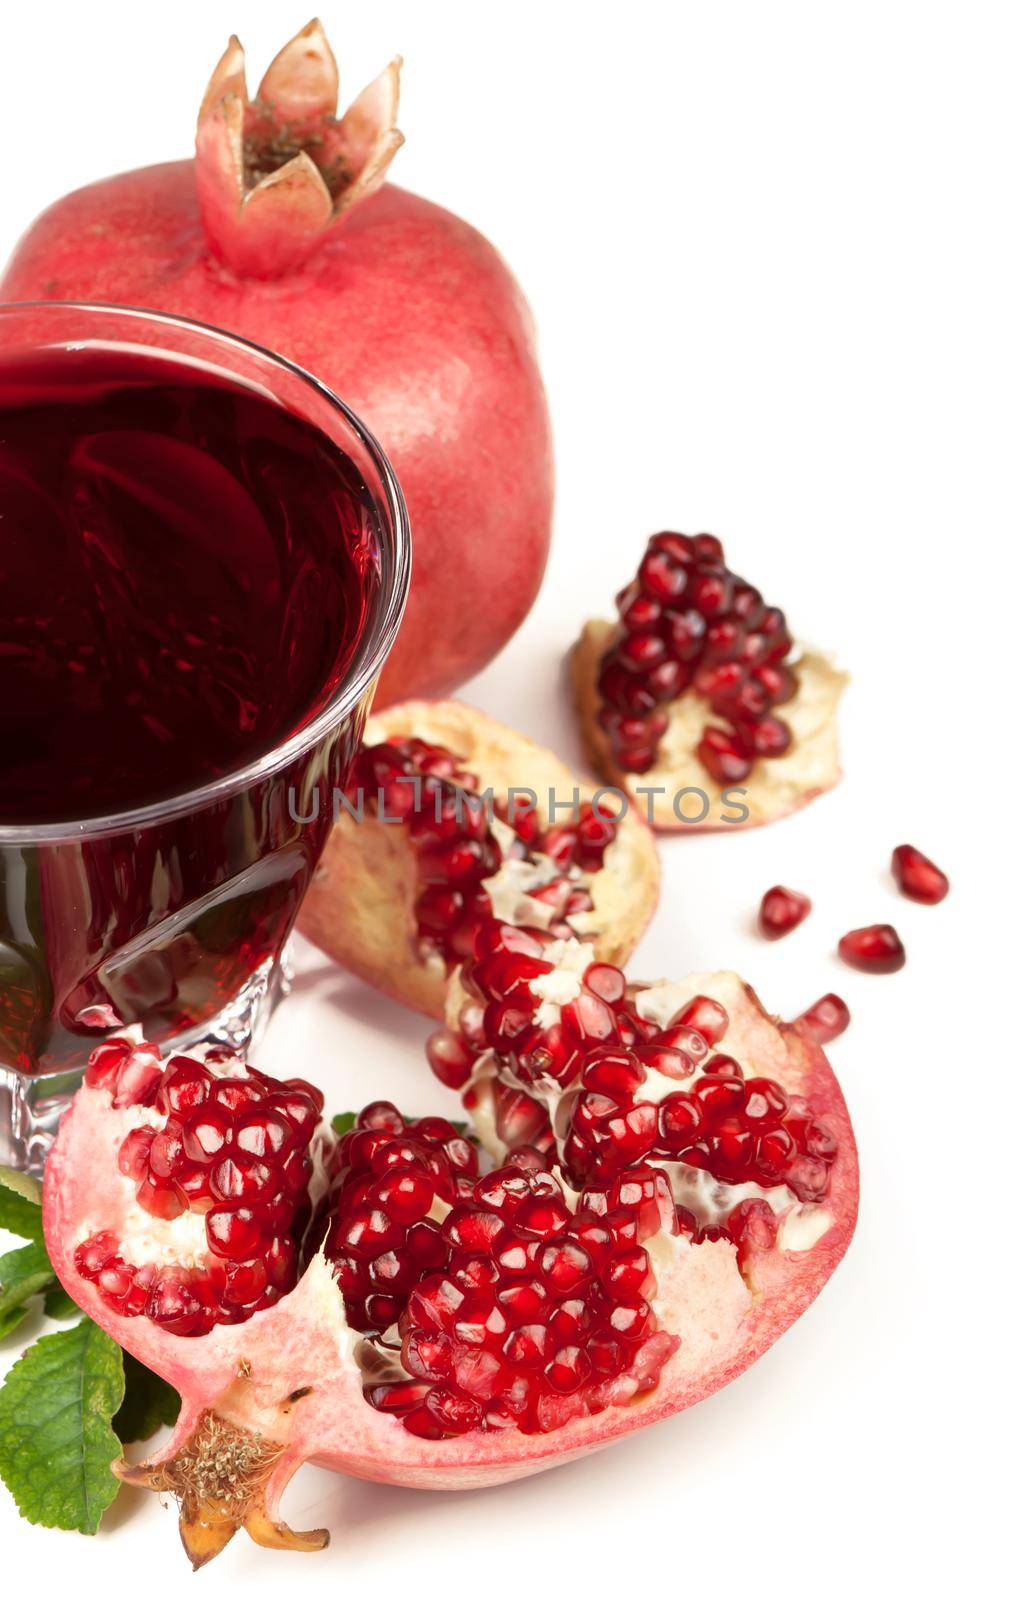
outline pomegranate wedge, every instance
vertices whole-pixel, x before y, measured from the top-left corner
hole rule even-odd
[[[637,798],[654,827],[676,831],[692,827],[715,829],[768,822],[793,811],[835,784],[840,776],[834,715],[847,678],[818,653],[798,651],[781,610],[766,605],[760,592],[726,567],[721,543],[711,535],[664,532],[651,537],[634,579],[618,596],[618,622],[588,621],[572,656],[573,687],[586,749],[596,770]]]
[[[117,1466],[122,1477],[177,1496],[184,1544],[195,1565],[212,1558],[241,1526],[262,1545],[317,1550],[326,1532],[293,1533],[277,1517],[281,1491],[304,1460],[368,1479],[425,1488],[471,1488],[504,1482],[574,1458],[704,1399],[751,1364],[811,1302],[843,1255],[855,1226],[859,1183],[853,1136],[839,1088],[818,1045],[769,1017],[741,980],[730,974],[635,986],[583,944],[493,921],[477,930],[472,958],[451,981],[451,1014],[473,1058],[464,1100],[481,1122],[495,1166],[445,1118],[407,1119],[389,1102],[368,1106],[338,1141],[319,1120],[319,1092],[300,1079],[279,1085],[222,1051],[160,1063],[148,1046],[116,1041],[100,1048],[63,1124],[45,1174],[44,1221],[48,1250],[63,1284],[90,1315],[183,1394],[182,1412],[171,1439],[140,1467]],[[536,1108],[536,1129],[519,1126],[517,1100]]]
[[[517,923],[595,938],[600,957],[622,962],[636,946],[654,912],[660,871],[651,834],[633,807],[619,820],[610,795],[594,803],[594,788],[535,742],[465,704],[411,701],[370,718],[346,799],[298,922],[304,934],[343,965],[399,1001],[438,1018],[442,1016],[447,972],[471,953],[474,930],[483,920],[499,915]]]

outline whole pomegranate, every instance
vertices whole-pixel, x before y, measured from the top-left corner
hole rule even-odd
[[[119,1475],[177,1497],[183,1541],[195,1565],[212,1558],[241,1526],[262,1545],[314,1550],[326,1543],[325,1530],[295,1533],[278,1518],[279,1496],[304,1460],[374,1481],[437,1489],[483,1488],[562,1463],[700,1401],[747,1368],[813,1300],[843,1255],[854,1229],[858,1197],[857,1152],[841,1091],[817,1042],[769,1016],[733,973],[637,986],[583,942],[492,920],[478,926],[469,962],[451,977],[454,1031],[434,1037],[430,1059],[466,1060],[464,1102],[478,1123],[479,1145],[443,1117],[408,1118],[386,1101],[367,1106],[336,1139],[321,1119],[322,1095],[301,1077],[279,1083],[221,1049],[163,1061],[147,1044],[111,1039],[96,1050],[45,1169],[44,1224],[49,1255],[68,1293],[126,1348],[183,1392],[175,1433],[141,1466],[116,1465]]]
[[[78,191],[53,204],[24,235],[0,283],[0,299],[83,299],[176,312],[236,332],[285,355],[320,377],[368,423],[391,457],[408,502],[414,537],[414,575],[407,615],[379,688],[382,703],[415,693],[443,694],[484,666],[519,626],[537,593],[548,551],[554,488],[549,423],[528,308],[504,261],[479,233],[449,212],[383,181],[403,137],[396,127],[400,62],[394,61],[337,120],[338,70],[320,23],[316,19],[283,48],[249,101],[241,45],[234,36],[213,74],[199,114],[195,158],[119,174]]]

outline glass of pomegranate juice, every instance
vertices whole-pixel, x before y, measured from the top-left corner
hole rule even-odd
[[[343,785],[376,682],[399,625],[409,577],[410,547],[404,502],[385,455],[354,414],[311,376],[256,346],[182,319],[121,308],[51,303],[0,307],[0,1162],[36,1169],[90,1050],[110,1030],[139,1023],[148,1038],[168,1047],[210,1038],[244,1048],[282,991],[282,949],[332,823],[334,789]]]

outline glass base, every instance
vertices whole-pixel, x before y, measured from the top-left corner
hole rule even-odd
[[[39,1175],[56,1134],[60,1118],[81,1082],[86,1060],[80,1068],[44,1077],[28,1077],[0,1064],[0,1165]],[[195,1029],[179,1034],[163,1044],[164,1053],[173,1054],[207,1043],[223,1044],[243,1054],[261,1037],[275,1008],[288,995],[293,979],[288,947],[281,957],[263,962],[224,1010]]]

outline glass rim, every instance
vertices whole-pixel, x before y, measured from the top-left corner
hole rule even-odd
[[[383,584],[350,668],[331,698],[317,715],[287,739],[243,766],[180,794],[108,815],[37,824],[0,824],[0,845],[30,845],[46,842],[71,842],[89,837],[139,830],[227,799],[286,766],[325,737],[364,697],[380,672],[399,629],[408,595],[412,558],[409,519],[403,493],[384,449],[354,411],[325,383],[297,363],[245,337],[192,318],[136,306],[71,300],[0,301],[0,317],[4,322],[20,313],[53,311],[126,318],[201,333],[216,346],[247,351],[271,366],[299,378],[341,415],[367,451],[386,502],[392,538],[383,543]]]

